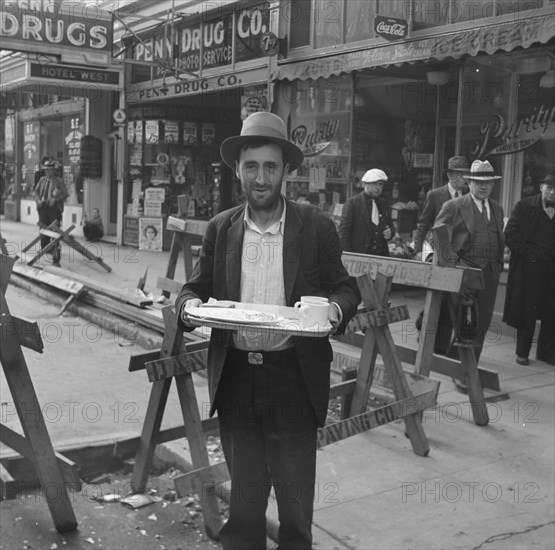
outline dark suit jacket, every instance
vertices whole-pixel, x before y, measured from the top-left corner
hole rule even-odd
[[[384,256],[389,256],[387,241],[383,236],[383,232],[388,225],[391,229],[393,234],[393,225],[389,215],[386,201],[380,198],[376,199],[380,219],[377,228],[371,221],[372,209],[365,192],[363,191],[347,200],[343,207],[339,230],[340,241],[343,251]]]
[[[447,185],[428,191],[423,209],[418,220],[414,238],[414,249],[415,253],[422,252],[423,244],[428,232],[433,226],[437,216],[439,213],[443,204],[452,198]],[[432,243],[431,237],[429,238],[430,244]]]
[[[454,261],[456,265],[461,265],[460,256],[471,247],[475,230],[475,209],[470,192],[464,196],[452,199],[444,203],[435,221],[434,227],[445,224],[449,230],[451,247],[444,251],[444,256],[447,260]],[[498,203],[488,198],[491,211],[497,225],[498,242],[497,245],[497,260],[502,269],[503,263],[504,239],[503,230],[503,209]],[[469,266],[467,267],[476,267],[475,265]]]
[[[360,295],[353,280],[349,276],[341,261],[341,249],[336,229],[330,218],[311,205],[297,204],[286,200],[286,212],[283,249],[283,268],[286,305],[291,307],[303,295],[318,295],[327,297],[340,306],[344,317],[338,332],[344,331],[346,324],[354,314],[360,302]],[[204,303],[211,297],[222,300],[240,301],[241,259],[244,234],[244,216],[245,204],[221,213],[211,220],[205,232],[201,254],[190,281],[185,284],[176,301],[176,310],[179,316],[186,300],[199,297]],[[333,355],[328,338],[293,337],[294,346],[302,371],[308,393],[318,424],[323,425],[326,417],[329,397],[330,367]],[[218,392],[226,390],[218,386],[231,338],[231,331],[212,329],[208,353],[209,390],[212,404],[210,414],[216,410]],[[180,328],[187,329],[180,321]]]
[[[540,194],[520,200],[516,205],[507,223],[505,230],[506,243],[511,251],[504,308],[503,321],[515,328],[548,316],[553,318],[555,310],[555,219],[550,219],[543,208]]]

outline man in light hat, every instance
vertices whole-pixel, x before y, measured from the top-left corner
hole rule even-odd
[[[504,237],[503,232],[503,208],[490,197],[496,183],[501,177],[495,174],[492,166],[489,161],[475,160],[471,165],[470,174],[463,176],[468,180],[470,193],[446,202],[435,220],[435,226],[447,225],[451,236],[450,242],[451,246],[441,251],[447,261],[457,265],[482,269],[485,287],[476,293],[478,316],[477,339],[479,343],[475,348],[476,361],[478,362],[486,335],[492,318],[500,274],[503,268]]]
[[[275,491],[280,521],[279,548],[311,549],[312,543],[311,528],[314,496],[317,428],[325,423],[329,398],[330,364],[333,354],[327,337],[290,336],[281,332],[267,333],[245,330],[230,331],[212,328],[208,353],[208,373],[212,415],[217,409],[222,445],[231,477],[230,517],[218,534],[224,549],[259,550],[266,548],[266,511],[270,489]],[[303,152],[288,140],[285,124],[278,116],[267,112],[252,113],[244,122],[241,135],[229,138],[221,144],[220,155],[240,181],[248,203],[217,214],[207,226],[199,261],[192,276],[177,297],[176,308],[181,329],[193,330],[187,311],[212,298],[242,302],[292,306],[304,296],[318,296],[329,300],[329,323],[340,333],[354,314],[360,301],[359,293],[341,262],[341,250],[338,236],[332,220],[311,204],[295,204],[280,194],[288,172],[296,169],[303,161]]]
[[[33,194],[37,207],[37,211],[39,218],[39,225],[46,226],[50,225],[53,221],[58,221],[61,227],[62,216],[64,207],[64,202],[68,195],[66,187],[63,181],[57,174],[57,163],[52,160],[47,160],[44,164],[45,175],[40,178],[33,190]],[[61,257],[61,248],[58,244],[52,252],[53,265],[59,265]],[[50,243],[51,239],[47,236],[41,235],[41,248],[45,248]]]
[[[428,191],[423,209],[419,217],[414,237],[414,249],[417,260],[422,260],[422,254],[423,244],[444,203],[467,193],[467,184],[464,176],[469,174],[469,165],[465,156],[455,156],[448,159],[448,164],[445,173],[448,179],[445,185]],[[452,324],[447,300],[443,299],[441,305],[437,325],[434,348],[435,354],[445,354],[448,350],[451,341],[452,331]],[[418,330],[421,326],[423,311],[416,323]],[[431,233],[427,241],[433,243]]]
[[[536,359],[555,366],[555,171],[551,171],[542,181],[539,194],[523,199],[516,204],[505,228],[506,243],[511,252],[508,275],[503,320],[508,325],[517,329],[516,363],[527,366],[537,320],[541,321],[536,350]]]
[[[388,178],[384,171],[374,168],[367,171],[362,178],[364,185],[364,191],[347,200],[343,207],[339,230],[340,242],[344,252],[352,252],[389,257],[388,241],[393,235],[391,219],[389,215],[386,201],[380,197]]]

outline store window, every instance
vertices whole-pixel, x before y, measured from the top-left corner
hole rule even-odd
[[[289,198],[300,201],[308,201],[319,206],[325,211],[330,211],[334,205],[345,202],[351,177],[351,120],[352,80],[349,75],[342,78],[320,79],[316,81],[281,83],[278,94],[278,114],[286,122],[290,139],[304,151],[305,159],[302,165],[289,178],[286,191]]]
[[[531,144],[520,152],[520,163],[522,168],[519,172],[521,176],[521,188],[520,197],[522,198],[539,193],[541,181],[547,173],[555,169],[555,112],[554,87],[540,87],[541,80],[545,72],[533,74],[521,75],[519,79],[519,87],[517,117],[517,123],[520,127],[519,138]]]
[[[292,0],[286,5],[284,14],[286,19],[290,23],[289,48],[297,48],[310,45],[311,13],[311,1],[303,0]]]
[[[376,14],[375,10],[376,6],[375,2],[360,0],[347,0],[345,3],[345,43],[353,42],[370,38],[374,38],[373,21]]]
[[[464,66],[464,94],[462,112],[461,145],[460,153],[466,156],[470,162],[475,159],[489,160],[496,171],[502,175],[503,169],[506,165],[503,158],[505,154],[514,154],[509,144],[503,145],[503,135],[509,121],[510,106],[513,99],[511,87],[511,65],[509,56],[489,56],[485,55],[467,59]],[[499,202],[504,187],[498,184],[493,191],[492,198]]]

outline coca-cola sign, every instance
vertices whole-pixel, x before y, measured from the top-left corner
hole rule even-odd
[[[408,24],[406,20],[383,16],[376,16],[374,20],[374,29],[376,34],[388,40],[398,40],[406,37],[408,33]]]

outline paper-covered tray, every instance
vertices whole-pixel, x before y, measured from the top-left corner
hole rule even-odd
[[[302,329],[298,314],[298,310],[288,307],[263,304],[250,304],[235,302],[228,302],[222,303],[216,302],[214,303],[206,303],[199,307],[186,309],[192,325],[200,327],[207,327],[234,330],[242,330],[255,331],[261,333],[281,333],[290,335],[320,337],[329,335],[333,330],[332,325],[328,323],[323,326],[315,326]]]

